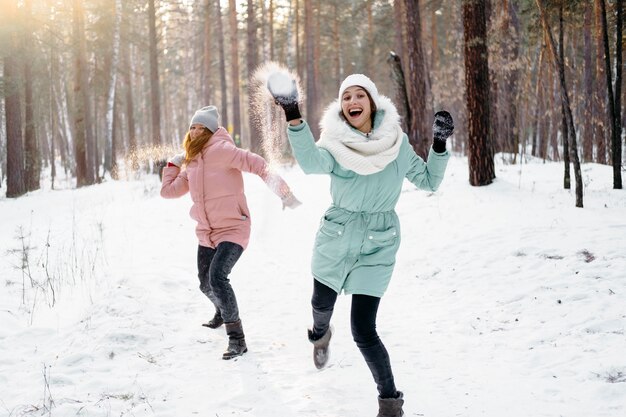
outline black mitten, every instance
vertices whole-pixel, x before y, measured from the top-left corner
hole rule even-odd
[[[446,149],[446,142],[448,137],[450,137],[454,130],[454,124],[452,116],[446,111],[440,111],[435,114],[435,119],[433,125],[433,150],[438,153],[443,153]]]
[[[279,72],[275,72],[268,77],[267,86],[268,90],[274,98],[275,103],[279,105],[283,108],[287,122],[301,118],[298,103],[298,93],[296,81],[286,74]]]

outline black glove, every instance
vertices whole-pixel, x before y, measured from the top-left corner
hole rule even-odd
[[[452,116],[446,111],[440,111],[435,114],[435,119],[433,123],[433,143],[432,147],[435,152],[440,153],[445,152],[446,148],[446,141],[448,137],[450,137],[454,130],[454,124]]]
[[[298,101],[298,93],[296,81],[286,74],[279,72],[274,72],[268,78],[267,83],[267,87],[269,91],[274,98],[275,103],[282,107],[288,122],[292,120],[300,119],[302,117],[299,110]]]

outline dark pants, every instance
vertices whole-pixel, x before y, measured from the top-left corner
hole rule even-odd
[[[228,277],[233,267],[242,254],[243,249],[240,245],[230,242],[222,242],[214,249],[202,246],[198,246],[197,260],[198,268],[198,275],[200,282],[200,289],[211,301],[215,305],[216,311],[220,312],[225,323],[229,323],[239,321],[239,312],[236,297]]]
[[[376,331],[376,319],[380,298],[366,295],[353,294],[352,298],[351,315],[351,329],[353,338],[362,354],[375,380],[379,394],[381,398],[395,398],[397,393],[388,353]],[[314,286],[312,300],[314,326],[313,327],[313,337],[318,338],[324,335],[328,329],[337,297],[337,293],[332,289],[314,279]]]

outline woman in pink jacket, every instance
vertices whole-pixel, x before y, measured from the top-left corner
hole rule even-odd
[[[215,316],[205,326],[218,329],[224,322],[229,340],[227,351],[223,355],[223,360],[243,355],[247,350],[236,298],[228,277],[233,267],[249,243],[251,221],[244,191],[242,171],[253,173],[262,178],[273,192],[281,198],[284,207],[294,208],[301,203],[293,196],[288,186],[280,176],[270,173],[266,161],[258,155],[237,147],[228,132],[218,125],[219,114],[215,106],[206,106],[195,112],[183,144],[185,152],[174,156],[163,170],[161,196],[165,198],[178,198],[189,192],[193,201],[189,215],[197,222],[196,233],[199,240],[197,260],[201,291],[212,301],[215,307]]]

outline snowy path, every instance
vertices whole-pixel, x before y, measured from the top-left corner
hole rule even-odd
[[[294,211],[281,211],[279,202],[258,178],[246,176],[246,187],[253,218],[252,242],[232,273],[250,352],[234,362],[219,359],[227,343],[223,328],[216,331],[199,326],[213,313],[197,287],[193,225],[188,217],[189,199],[168,201],[158,198],[158,180],[108,183],[82,190],[41,192],[13,201],[1,199],[0,270],[4,285],[0,300],[0,416],[234,416],[373,417],[376,413],[376,392],[370,374],[349,334],[349,297],[340,296],[333,321],[335,327],[330,368],[315,371],[305,331],[310,322],[309,301],[312,283],[308,272],[311,244],[320,217],[329,200],[326,177],[305,177],[296,166],[283,172],[304,205]],[[391,355],[397,386],[406,393],[405,416],[614,417],[626,415],[626,192],[610,190],[610,167],[585,166],[586,209],[575,209],[573,195],[560,189],[560,164],[531,164],[521,167],[499,165],[497,183],[485,188],[468,187],[466,162],[454,157],[441,190],[433,196],[406,185],[398,207],[404,233],[396,271],[379,313],[379,332]],[[16,268],[19,226],[30,233],[32,274],[42,273],[35,262],[44,252],[46,237],[50,232],[49,266],[69,281],[69,271],[80,272],[56,294],[59,302],[52,310],[28,297],[22,306],[22,273]],[[93,272],[70,265],[73,258],[95,265]]]

